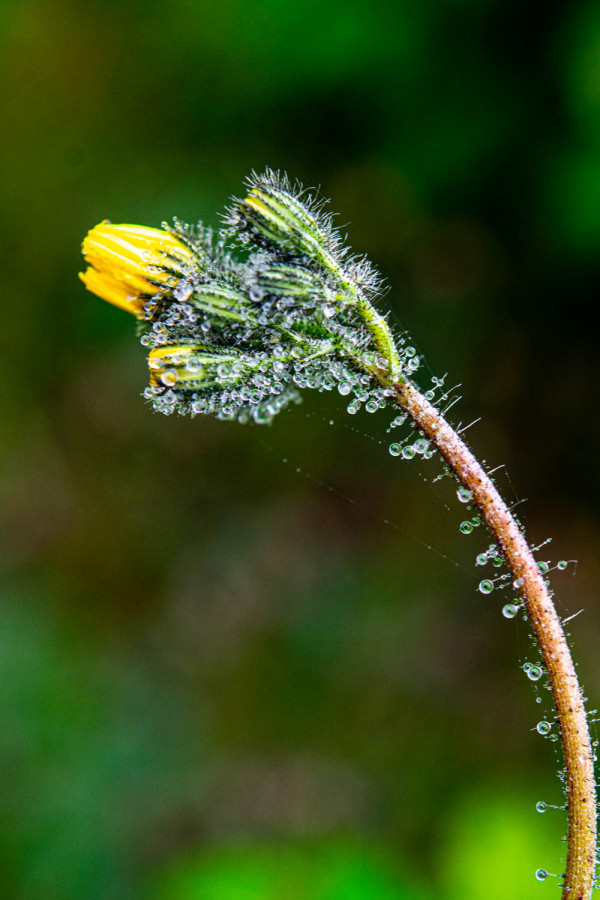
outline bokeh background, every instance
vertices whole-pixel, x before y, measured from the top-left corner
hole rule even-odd
[[[279,167],[329,196],[354,249],[368,253],[387,279],[393,320],[427,359],[419,383],[447,372],[465,398],[453,409],[454,423],[483,417],[469,432],[470,445],[491,466],[506,464],[496,479],[523,519],[542,560],[579,560],[552,577],[562,616],[586,609],[570,626],[591,707],[600,700],[598,333],[594,318],[600,280],[600,1],[539,2],[519,0],[169,0],[4,0],[0,5],[2,388],[0,439],[0,894],[18,900],[277,900],[466,900],[557,897],[558,880],[534,881],[535,868],[561,873],[565,817],[562,811],[535,812],[536,801],[561,805],[558,746],[533,730],[551,710],[543,684],[536,693],[519,667],[536,656],[525,623],[502,618],[507,592],[479,595],[475,556],[490,543],[480,527],[467,537],[458,531],[465,514],[449,478],[434,482],[440,464],[399,461],[387,454],[389,416],[347,415],[343,398],[316,393],[268,427],[160,417],[139,398],[146,382],[145,360],[131,318],[88,294],[77,280],[85,231],[102,219],[157,225],[173,216],[218,225],[220,212],[252,168]]]

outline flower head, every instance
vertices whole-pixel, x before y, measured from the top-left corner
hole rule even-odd
[[[372,303],[379,290],[379,279],[367,260],[352,259],[321,206],[279,174],[269,171],[249,179],[246,198],[234,201],[225,220],[225,229],[215,238],[209,229],[174,224],[161,230],[139,226],[102,223],[90,231],[82,246],[89,268],[80,276],[89,290],[141,319],[141,343],[147,348],[150,383],[144,393],[156,410],[165,413],[208,413],[224,419],[264,423],[299,397],[298,388],[337,389],[377,408],[387,400],[381,374],[385,370],[390,385],[400,377],[401,366],[410,372],[409,360],[401,360],[389,328]],[[246,249],[241,261],[231,251],[241,244]]]
[[[167,231],[136,225],[114,225],[108,222],[103,222],[92,229],[83,241],[83,253],[89,266],[85,273],[80,273],[80,278],[91,292],[140,318],[147,317],[148,301],[156,299],[175,287],[195,261],[189,249],[179,238]]]

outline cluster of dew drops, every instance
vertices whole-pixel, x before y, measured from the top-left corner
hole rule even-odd
[[[178,370],[159,360],[152,360],[153,366],[159,370],[156,385],[146,388],[144,395],[159,413],[211,414],[220,419],[267,424],[290,403],[301,402],[300,391],[309,388],[322,392],[337,389],[340,395],[349,399],[347,413],[356,414],[363,406],[369,414],[387,408],[391,393],[375,383],[372,374],[358,368],[355,360],[332,356],[328,341],[305,339],[303,345],[290,348],[275,343],[267,349],[240,349],[264,332],[265,322],[259,317],[256,322],[242,326],[235,323],[228,325],[232,353],[219,357],[220,349],[212,353],[212,363],[206,364],[201,356],[188,358],[183,366],[188,373],[199,377],[184,393],[178,389]],[[176,288],[176,303],[152,325],[151,330],[140,337],[145,347],[158,347],[173,341],[186,343],[199,329],[211,345],[217,343],[210,321],[191,305],[182,302]],[[387,368],[389,363],[369,348],[368,334],[359,322],[351,328],[331,320],[328,327],[354,346],[355,355],[367,367]],[[405,340],[400,338],[398,347],[403,372],[411,376],[421,364],[414,348],[404,346]],[[405,446],[403,455],[407,458],[420,452],[427,458],[428,442],[420,440],[413,449]],[[315,301],[314,305],[328,320],[337,312],[332,308],[319,306]],[[279,323],[292,328],[297,322],[283,318]],[[394,427],[406,419],[402,416],[395,416]],[[284,306],[288,301],[282,297],[275,305]],[[302,312],[304,316],[309,305],[305,301]]]
[[[388,406],[389,397],[385,390],[373,386],[372,375],[366,374],[359,376],[353,373],[348,373],[350,377],[338,381],[338,391],[343,396],[353,394],[352,399],[348,402],[347,411],[351,416],[357,414],[364,407],[368,413],[374,413]],[[413,346],[404,346],[404,338],[399,338],[398,347],[403,373],[408,376],[417,371],[421,362]],[[425,453],[430,443],[422,439],[421,448],[410,452],[408,447],[404,447],[404,458],[410,458],[418,452]],[[401,425],[406,421],[406,415],[397,415],[392,421],[388,430]],[[403,452],[400,445],[393,443],[389,448],[391,455],[399,455]],[[380,357],[375,360],[376,364],[384,370],[388,367],[387,361]],[[435,395],[431,392],[431,399]],[[400,448],[395,452],[396,447]]]
[[[413,440],[402,442],[395,440],[389,444],[388,449],[391,456],[408,460],[418,457],[427,460],[434,458],[435,452],[426,438],[420,436]],[[403,372],[407,375],[411,375],[419,368],[421,361],[417,355],[414,347],[408,346],[402,349],[401,357]],[[445,376],[440,378],[435,376],[431,378],[432,386],[424,395],[427,400],[432,401],[436,399],[436,395],[443,387]],[[388,428],[388,433],[404,425],[408,418],[406,414],[400,413],[393,418]],[[443,402],[448,396],[447,391],[437,398],[438,402]],[[368,412],[376,411],[367,404],[366,408]],[[352,412],[358,411],[349,407],[347,411]]]

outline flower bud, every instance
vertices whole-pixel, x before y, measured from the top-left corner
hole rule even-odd
[[[280,252],[284,250],[294,257],[299,258],[307,257],[324,269],[337,272],[338,266],[333,253],[337,241],[328,222],[312,209],[310,202],[304,202],[295,196],[288,184],[274,173],[268,171],[265,175],[251,178],[248,183],[249,191],[245,198],[235,202],[225,222],[238,234],[242,243],[252,242],[258,246]]]
[[[82,249],[89,266],[85,273],[79,274],[87,289],[116,306],[132,313],[141,319],[147,317],[146,308],[149,301],[171,291],[194,264],[195,260],[188,248],[174,235],[166,231],[137,225],[114,225],[104,221],[92,229],[83,241]]]
[[[244,369],[241,355],[229,352],[218,354],[205,347],[193,345],[167,345],[152,349],[148,357],[151,386],[161,386],[186,391],[213,388],[217,382],[238,382]]]

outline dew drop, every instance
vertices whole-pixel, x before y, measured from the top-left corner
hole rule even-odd
[[[541,868],[535,872],[535,876],[538,881],[545,881],[548,877],[549,874],[545,869]]]
[[[494,590],[494,586],[492,581],[485,579],[479,583],[478,589],[481,593],[486,594],[490,594]]]
[[[566,569],[568,565],[568,562],[564,560],[560,560],[557,564],[557,568],[561,571]]]
[[[190,297],[194,290],[193,285],[183,280],[175,287],[173,293],[176,299],[181,303],[183,303]]]
[[[473,524],[469,521],[464,521],[459,525],[459,530],[464,534],[468,534],[472,533],[473,529]]]
[[[389,445],[389,451],[390,455],[395,456],[399,456],[402,451],[402,446],[398,443],[394,442]]]
[[[481,553],[477,555],[476,560],[476,565],[481,566],[485,565],[487,563],[488,559],[487,553]]]
[[[545,736],[550,733],[552,727],[550,723],[544,720],[542,720],[537,724],[536,729],[538,733]]]
[[[359,410],[361,405],[360,400],[354,399],[347,405],[347,412],[351,414],[356,414]]]
[[[402,457],[406,459],[410,459],[414,457],[416,453],[415,447],[411,445],[406,445],[402,450]]]
[[[367,401],[365,408],[366,408],[367,412],[372,413],[376,412],[379,408],[379,404],[377,400],[371,399]]]
[[[264,405],[255,408],[252,413],[254,421],[258,424],[269,424],[271,420],[272,413],[270,411],[268,406]]]
[[[424,454],[428,450],[429,446],[429,441],[424,438],[420,438],[415,441],[414,446],[415,451],[420,454]]]
[[[502,613],[505,618],[510,619],[514,618],[518,613],[519,607],[514,604],[510,603],[505,605],[502,609]]]
[[[543,574],[546,574],[549,570],[549,566],[547,562],[540,561],[539,563],[538,561],[538,567],[539,571]]]
[[[460,487],[457,491],[457,496],[459,501],[463,503],[468,503],[472,498],[472,492],[464,487]]]
[[[547,804],[543,801],[539,801],[536,805],[536,809],[538,813],[544,813],[547,809]]]
[[[526,674],[531,681],[538,681],[542,676],[543,672],[542,668],[538,666],[532,665],[528,670]]]
[[[173,368],[168,368],[163,371],[160,377],[161,382],[167,387],[171,387],[175,385],[178,380],[178,376],[177,371]]]
[[[194,375],[202,371],[202,361],[197,357],[191,357],[187,362],[185,366],[186,370]]]
[[[471,523],[474,527],[478,527],[481,523],[481,521],[480,517],[476,516],[471,519]]]
[[[352,390],[352,386],[350,382],[346,381],[343,381],[338,384],[338,390],[341,395],[345,395],[349,394]]]

